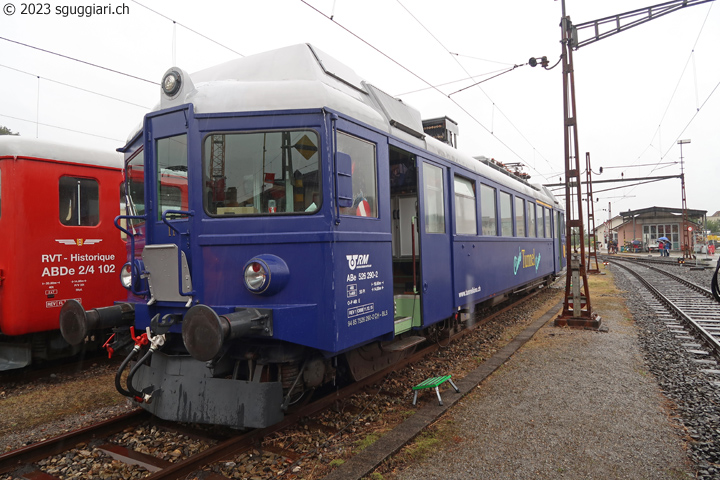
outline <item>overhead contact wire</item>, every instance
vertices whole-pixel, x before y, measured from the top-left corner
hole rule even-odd
[[[136,0],[131,0],[136,4],[172,22],[201,37],[238,55],[241,57],[245,57],[245,55],[205,35],[165,15],[141,3]]]
[[[379,49],[349,29],[336,21],[309,3],[305,0],[299,0],[304,4],[339,27],[399,67],[448,99],[491,135],[495,137],[497,141],[510,151],[514,155],[523,161],[523,158],[475,117],[456,101],[446,95],[435,86]]]
[[[453,59],[463,71],[467,74],[469,78],[474,78],[468,71],[459,61],[456,57],[459,55],[450,51],[409,9],[402,4],[400,0],[396,0],[399,5],[436,41]],[[493,109],[497,109],[500,114],[506,119],[515,130],[526,142],[552,168],[552,165],[546,157],[539,152],[536,148],[511,120],[488,94],[480,86],[479,89],[493,105]],[[463,89],[459,90],[448,95],[448,97],[454,94],[482,83],[496,77],[509,72],[523,65],[513,64],[512,67],[501,73],[492,77],[480,81]],[[528,165],[535,172],[542,176],[538,170],[533,166]],[[494,128],[489,132],[494,135]]]
[[[134,106],[136,106],[148,110],[149,108],[145,106],[100,93],[55,80],[46,77],[42,77],[38,75],[15,68],[6,65],[0,64],[0,67],[2,67],[21,73],[35,77],[51,82],[71,88],[103,97]]]
[[[156,85],[159,85],[159,83],[133,75],[96,64],[73,57],[55,52],[45,49],[24,43],[3,37],[0,37],[0,40],[2,40],[36,50],[53,55],[73,61],[121,75],[138,80]]]

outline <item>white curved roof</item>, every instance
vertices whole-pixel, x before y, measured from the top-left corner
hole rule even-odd
[[[86,165],[92,165],[122,169],[124,165],[123,155],[111,150],[107,151],[75,146],[67,144],[11,135],[2,135],[0,139],[0,157],[21,157],[53,160]]]
[[[299,44],[234,60],[188,75],[183,71],[182,89],[172,100],[163,95],[157,110],[187,103],[193,104],[195,112],[199,114],[330,108],[400,138],[404,141],[461,165],[498,183],[551,204],[558,204],[556,200],[541,189],[536,189],[512,178],[451,147],[424,134],[420,113],[412,107],[364,81],[351,69],[313,46],[306,44]]]

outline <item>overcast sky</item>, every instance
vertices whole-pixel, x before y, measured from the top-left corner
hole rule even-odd
[[[161,75],[174,64],[191,73],[224,61],[298,43],[311,43],[350,67],[369,82],[419,109],[424,119],[446,115],[460,123],[459,149],[509,163],[522,162],[535,183],[557,183],[564,175],[562,88],[561,65],[549,71],[525,65],[530,57],[546,55],[552,67],[560,58],[561,2],[550,0],[462,1],[384,0],[142,1],[124,0],[125,14],[70,14],[71,8],[93,4],[71,2],[42,4],[41,14],[23,14],[23,3],[5,0],[0,27],[0,124],[24,136],[111,149],[119,148],[146,112],[159,101]],[[713,213],[720,209],[720,65],[720,7],[711,2],[680,10],[574,51],[579,151],[583,171],[586,151],[591,157],[595,180],[680,175],[680,139],[692,140],[683,146],[688,207]],[[597,184],[594,188],[596,223],[606,220],[610,203],[612,214],[653,206],[681,208],[680,179],[670,179],[643,185]],[[566,0],[567,13],[575,24],[622,13],[655,4],[650,0]],[[512,68],[516,69],[471,88],[454,93],[478,81]],[[38,50],[42,49],[117,71],[113,72]],[[94,5],[122,7],[122,0]]]

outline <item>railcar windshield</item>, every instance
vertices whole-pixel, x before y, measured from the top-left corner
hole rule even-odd
[[[169,210],[186,210],[188,206],[188,186],[187,175],[188,167],[187,144],[187,134],[182,134],[157,140],[156,145],[157,177],[158,219],[161,220],[164,213]],[[167,218],[182,219],[188,219],[178,214],[172,214]]]
[[[144,152],[141,147],[130,159],[127,163],[126,170],[126,179],[127,183],[126,192],[126,201],[128,208],[128,215],[134,215],[141,216],[145,215],[144,175]]]
[[[317,134],[310,130],[293,130],[244,133],[214,133],[205,137],[203,146],[204,196],[204,208],[209,215],[228,216],[292,214],[310,214],[319,210],[322,202],[319,165],[320,157],[318,151],[319,139]]]

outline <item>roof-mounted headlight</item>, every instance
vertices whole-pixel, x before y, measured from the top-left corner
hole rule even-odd
[[[160,105],[162,109],[174,107],[182,104],[186,102],[190,103],[189,97],[195,90],[194,84],[189,74],[179,67],[173,66],[163,74],[161,84]]]
[[[172,97],[176,95],[180,90],[182,86],[182,76],[180,72],[176,70],[170,70],[164,75],[162,82],[162,90],[168,97]]]

